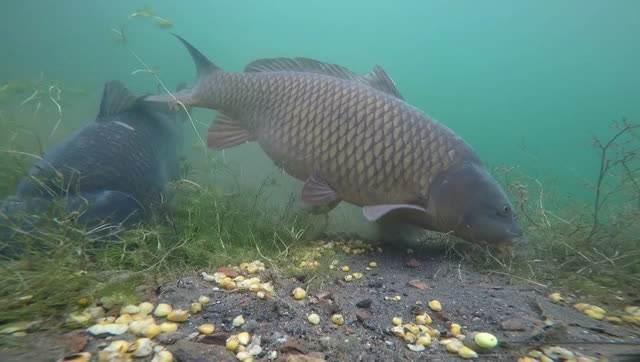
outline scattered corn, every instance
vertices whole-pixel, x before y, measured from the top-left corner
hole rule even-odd
[[[353,276],[350,274],[344,276],[344,280],[347,282],[349,282],[353,280]]]
[[[345,321],[343,316],[341,315],[343,314],[333,314],[331,317],[331,321],[336,325],[340,326],[344,324]]]
[[[162,333],[162,331],[161,327],[154,323],[145,328],[143,333],[145,337],[152,339],[153,338]]]
[[[138,306],[134,305],[128,305],[121,308],[120,314],[136,314],[140,312],[140,308]]]
[[[353,278],[357,280],[362,278],[363,276],[364,275],[360,272],[355,272],[351,275],[353,275]]]
[[[248,344],[249,344],[251,338],[249,333],[247,332],[242,332],[237,335],[238,340],[240,344],[245,346]]]
[[[155,308],[154,315],[158,317],[165,317],[169,315],[172,311],[172,309],[171,305],[165,303],[161,303]]]
[[[206,335],[210,335],[214,333],[215,329],[215,326],[212,324],[203,324],[198,327],[198,331],[202,334]]]
[[[556,292],[555,292],[553,293],[552,293],[548,296],[551,301],[555,303],[563,302],[564,300],[560,293]]]
[[[178,327],[178,324],[173,322],[164,322],[160,324],[160,328],[163,333],[171,333],[177,331]]]
[[[188,312],[183,310],[177,309],[178,310],[174,310],[168,314],[166,318],[167,318],[168,321],[177,322],[182,322],[186,321],[189,317],[189,313]]]
[[[423,334],[419,336],[415,343],[417,345],[425,346],[429,346],[432,342],[431,337],[429,334]]]
[[[210,302],[210,298],[206,296],[201,296],[198,298],[198,302],[203,305],[205,305],[209,303]]]
[[[190,307],[190,312],[194,314],[201,312],[203,307],[201,303],[197,302],[196,303],[192,303]]]
[[[103,351],[110,352],[123,353],[127,352],[130,346],[129,342],[128,342],[124,340],[118,340],[111,342],[108,346],[103,349]]]
[[[430,300],[428,304],[431,310],[438,312],[442,310],[442,308],[441,303],[437,300]]]
[[[293,298],[297,300],[301,300],[305,298],[306,296],[306,292],[303,288],[297,287],[292,292]]]
[[[173,362],[173,356],[171,352],[167,350],[162,350],[158,352],[157,352],[151,362]]]
[[[393,317],[392,320],[392,324],[395,326],[400,326],[402,323],[402,319],[399,317]]]
[[[245,324],[245,320],[243,316],[241,314],[233,319],[232,324],[235,327],[239,327]]]
[[[371,268],[376,268],[378,266],[376,262],[374,261],[370,261],[372,262],[369,262],[368,266]]]
[[[314,325],[316,325],[320,323],[320,317],[319,315],[315,313],[310,313],[307,318],[310,323]]]
[[[128,352],[132,352],[133,356],[138,357],[145,357],[151,355],[153,352],[153,342],[148,338],[140,338],[134,342],[129,348]]]
[[[87,352],[80,352],[82,353],[77,353],[67,356],[66,356],[60,361],[65,362],[89,362],[91,359],[91,353]]]
[[[346,266],[342,266],[341,270],[344,272],[348,272],[350,271],[350,267],[345,265]]]
[[[482,348],[489,349],[493,348],[497,346],[498,342],[497,338],[493,335],[489,333],[485,332],[480,332],[475,334],[473,339],[475,343],[476,344],[480,347]]]
[[[457,323],[452,323],[450,327],[450,329],[451,335],[456,336],[456,337],[461,334],[461,326]]]
[[[461,358],[468,359],[477,358],[478,356],[478,354],[467,346],[463,346],[458,350],[458,354]]]
[[[152,313],[154,306],[152,303],[148,302],[143,302],[138,305],[139,312],[138,313],[146,315]]]
[[[228,338],[227,337],[225,348],[226,346],[226,349],[234,352],[237,350],[240,345],[237,336],[233,335]]]

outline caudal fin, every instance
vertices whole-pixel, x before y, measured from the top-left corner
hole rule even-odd
[[[202,79],[211,73],[222,70],[212,62],[202,53],[190,43],[180,36],[174,33],[172,33],[185,47],[190,54],[196,67],[197,79],[193,88],[184,88],[177,91],[173,95],[163,94],[153,95],[145,97],[145,101],[152,102],[162,102],[170,104],[174,108],[179,108],[178,101],[186,106],[191,106],[196,105],[196,101],[197,97],[194,95],[195,89],[200,81]]]

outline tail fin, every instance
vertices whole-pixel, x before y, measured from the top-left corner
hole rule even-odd
[[[186,40],[175,33],[172,33],[186,48],[190,54],[194,62],[198,80],[213,72],[222,70],[212,62],[203,54]],[[186,105],[194,105],[193,88],[183,88],[176,91],[175,95],[175,99],[169,95],[153,95],[145,97],[145,101],[152,102],[169,103],[172,107],[176,108],[176,99]]]
[[[191,44],[179,35],[172,33],[177,39],[179,39],[189,52],[195,64],[198,78],[200,78],[212,72],[222,70],[212,62],[203,54]]]

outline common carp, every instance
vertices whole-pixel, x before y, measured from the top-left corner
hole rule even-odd
[[[120,81],[110,81],[105,85],[98,115],[94,121],[79,129],[59,144],[51,148],[30,169],[27,175],[18,184],[16,193],[0,204],[0,224],[4,224],[6,230],[11,225],[28,228],[38,219],[35,215],[45,212],[53,201],[62,200],[67,211],[79,213],[77,222],[90,226],[106,223],[122,227],[133,225],[148,218],[153,208],[161,203],[168,181],[179,177],[179,147],[182,141],[181,124],[175,119],[184,116],[183,112],[174,112],[165,105],[146,102],[141,97],[131,94]]]
[[[195,62],[198,77],[194,86],[177,93],[175,98],[157,94],[146,99],[152,101],[182,103],[186,106],[214,109],[219,113],[208,130],[208,146],[214,149],[223,149],[253,141],[257,142],[274,163],[290,175],[304,182],[301,199],[309,205],[330,210],[343,201],[362,207],[364,216],[370,221],[390,218],[417,225],[425,229],[454,234],[469,241],[500,245],[510,244],[523,235],[511,203],[501,186],[490,174],[472,148],[451,130],[405,101],[393,81],[380,66],[375,66],[369,74],[359,75],[341,66],[306,58],[278,58],[257,60],[247,65],[243,72],[225,72],[184,39],[175,35],[186,47]]]

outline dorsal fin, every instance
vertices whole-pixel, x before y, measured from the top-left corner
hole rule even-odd
[[[321,74],[364,83],[374,88],[392,95],[398,98],[403,99],[393,81],[380,66],[375,66],[372,72],[365,75],[359,75],[344,67],[339,65],[327,63],[312,59],[302,57],[290,58],[280,57],[278,58],[267,58],[254,61],[248,64],[245,68],[245,72],[274,72],[281,71],[304,72]]]
[[[403,98],[396,86],[395,82],[392,79],[384,70],[381,66],[376,65],[371,73],[364,75],[370,85],[375,88],[393,95],[400,99],[404,99]]]
[[[110,116],[130,110],[136,105],[138,98],[127,89],[121,81],[110,81],[105,84],[97,120],[103,119]]]
[[[197,76],[200,77],[208,74],[214,71],[220,70],[221,69],[212,62],[203,54],[186,40],[180,36],[174,33],[172,33],[175,37],[179,39],[187,49],[191,56],[195,64],[196,68]]]

